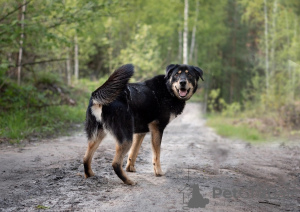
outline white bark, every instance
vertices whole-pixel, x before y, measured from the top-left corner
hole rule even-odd
[[[269,37],[268,32],[268,22],[267,5],[267,0],[264,0],[264,11],[265,27],[265,58],[266,56],[265,61],[265,65],[266,81],[266,86],[267,92],[268,94],[269,86],[269,56],[268,35]]]
[[[295,15],[294,28],[294,37],[297,38],[297,32],[298,20],[297,15]]]
[[[21,68],[23,67],[21,67],[23,51],[23,47],[24,33],[24,23],[26,7],[26,0],[24,0],[23,3],[22,9],[21,22],[21,35],[19,45],[20,43],[19,54],[18,61],[17,78],[18,85],[20,86],[21,82]]]
[[[74,69],[75,81],[77,82],[79,78],[79,68],[78,53],[78,42],[77,35],[75,35],[75,40],[74,55],[74,61],[75,59]]]
[[[180,29],[178,32],[178,40],[179,44],[178,53],[178,61],[182,61],[182,44],[183,46],[182,41],[182,32]]]
[[[290,45],[290,38],[289,25],[287,12],[285,9],[285,18],[286,26],[287,38],[287,42],[288,60],[287,68],[288,70],[289,76],[291,79],[291,68],[289,60],[290,60],[290,51],[289,53]]]
[[[192,34],[192,38],[190,47],[190,51],[189,56],[190,60],[192,60],[195,47],[196,30],[196,28],[198,19],[199,7],[199,0],[197,0],[196,3],[196,7],[195,22],[193,28]]]
[[[71,84],[71,63],[69,50],[68,48],[67,56],[66,65],[67,79],[67,85],[70,86]]]
[[[185,0],[184,15],[184,25],[183,42],[183,64],[188,64],[188,9],[189,3],[188,5],[188,0]]]
[[[276,24],[277,8],[277,0],[274,0],[273,11],[272,29],[272,35],[271,52],[271,72],[274,72],[275,66],[275,47],[276,31]]]

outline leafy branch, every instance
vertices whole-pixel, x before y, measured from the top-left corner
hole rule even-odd
[[[32,1],[30,0],[25,3],[20,5],[20,6],[9,12],[4,16],[0,18],[0,22],[1,22],[7,18],[9,16],[17,11],[24,6],[30,3]]]

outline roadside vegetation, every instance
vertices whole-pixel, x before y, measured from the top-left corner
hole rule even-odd
[[[45,1],[39,0],[0,0],[0,140],[19,141],[31,137],[38,137],[56,135],[70,127],[84,122],[85,110],[90,92],[97,88],[120,64],[133,63],[136,70],[132,82],[142,81],[158,74],[164,74],[166,66],[170,64],[187,64],[200,67],[204,72],[204,82],[199,82],[199,89],[191,101],[202,101],[208,114],[208,124],[219,129],[219,133],[228,136],[245,136],[245,139],[260,140],[283,136],[288,138],[299,135],[300,125],[300,0],[213,0],[209,1],[199,0],[172,1],[168,0],[138,0],[132,1],[82,0],[66,1],[54,0]]]
[[[0,105],[1,109],[0,114],[0,141],[19,142],[25,139],[37,139],[42,137],[57,136],[66,133],[76,125],[81,127],[85,117],[85,111],[89,94],[88,90],[79,88],[79,86],[70,87],[65,85],[63,81],[59,79],[54,75],[42,73],[34,77],[24,81],[22,86],[18,86],[14,81],[6,81],[2,86],[0,90],[1,94],[0,99]]]
[[[286,99],[280,104],[277,102],[279,98],[277,97],[273,99],[274,103],[269,105],[266,109],[265,104],[266,103],[245,101],[244,105],[236,102],[229,105],[221,98],[219,96],[219,90],[213,90],[209,96],[208,107],[210,112],[206,115],[207,121],[207,125],[215,129],[217,133],[224,137],[235,138],[244,140],[255,143],[275,141],[279,141],[283,142],[291,140],[296,140],[300,138],[300,106],[299,102]],[[219,111],[213,110],[213,107],[222,105]],[[288,98],[288,93],[283,97]]]

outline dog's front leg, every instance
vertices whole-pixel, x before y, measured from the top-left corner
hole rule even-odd
[[[162,176],[163,174],[160,163],[160,150],[163,131],[159,130],[159,127],[157,122],[153,122],[149,124],[149,128],[151,132],[152,142],[153,160],[152,159],[154,170],[154,172],[156,176]]]

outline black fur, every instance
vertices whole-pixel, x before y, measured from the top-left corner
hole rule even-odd
[[[129,64],[122,66],[114,72],[104,84],[92,93],[92,99],[97,101],[98,103],[102,105],[106,105],[114,101],[119,94],[119,93],[123,91],[127,84],[129,80],[132,76],[134,72],[134,68],[132,64]]]
[[[149,132],[148,124],[154,121],[157,121],[161,134],[169,122],[171,114],[178,115],[182,113],[185,105],[185,100],[176,97],[172,88],[172,83],[174,82],[176,73],[181,69],[183,73],[180,77],[190,81],[194,85],[192,92],[196,92],[199,76],[202,80],[203,71],[197,67],[185,65],[176,65],[170,64],[166,70],[166,75],[160,75],[156,76],[151,79],[141,83],[127,83],[133,72],[133,65],[127,65],[123,66],[113,73],[107,81],[92,94],[86,114],[86,124],[85,128],[88,138],[91,139],[93,135],[97,130],[105,128],[117,138],[118,142],[131,141],[134,133],[144,133]],[[91,108],[95,102],[102,106],[102,116],[101,121],[97,121],[92,113]],[[184,75],[185,70],[188,70],[191,74]]]

